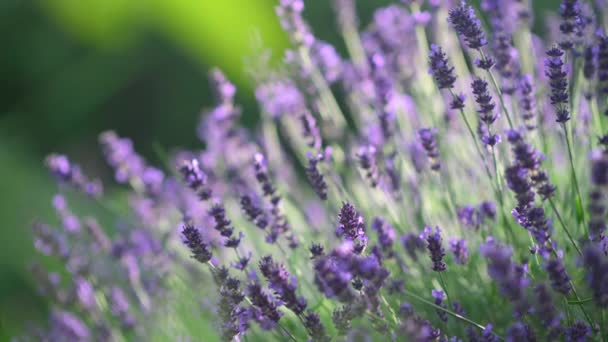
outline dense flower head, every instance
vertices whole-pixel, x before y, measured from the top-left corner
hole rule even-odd
[[[456,80],[456,77],[454,71],[454,67],[450,66],[446,55],[443,51],[439,45],[433,44],[431,47],[429,54],[430,72],[433,76],[436,82],[439,89],[449,89],[454,88],[454,84]]]
[[[563,68],[565,64],[561,57],[565,54],[559,47],[553,47],[546,52],[547,57],[545,60],[545,74],[549,81],[551,92],[550,98],[552,103],[555,107],[557,119],[555,120],[560,123],[566,123],[570,118],[570,114],[567,105],[569,101],[567,73]]]
[[[445,250],[442,244],[441,229],[437,226],[434,233],[431,227],[426,227],[420,237],[421,239],[426,240],[427,246],[426,246],[430,254],[430,257],[433,263],[432,269],[437,272],[441,272],[446,271],[447,267],[443,259],[445,255]]]
[[[468,47],[472,49],[478,49],[488,44],[487,43],[486,36],[481,26],[481,22],[477,17],[474,9],[463,0],[460,5],[450,10],[448,20],[462,39],[463,39]]]
[[[185,224],[182,230],[183,239],[185,244],[190,250],[193,258],[202,263],[206,263],[211,260],[212,254],[207,244],[203,242],[200,232],[197,228],[190,224]]]
[[[338,226],[336,230],[336,235],[339,237],[344,237],[348,240],[357,242],[355,248],[355,252],[360,253],[365,246],[367,239],[365,232],[365,225],[363,216],[359,213],[353,205],[349,203],[344,203],[339,214]]]

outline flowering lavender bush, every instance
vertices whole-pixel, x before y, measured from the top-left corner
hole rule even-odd
[[[465,1],[406,1],[377,10],[369,27],[360,30],[352,0],[335,0],[335,10],[350,58],[341,57],[331,45],[316,38],[303,16],[303,0],[281,0],[276,13],[293,44],[280,71],[255,69],[262,121],[253,132],[239,127],[240,108],[234,102],[236,89],[218,69],[210,73],[218,103],[204,114],[197,131],[206,149],[158,154],[167,164],[155,168],[137,153],[132,142],[109,131],[99,136],[103,153],[115,172],[115,180],[129,191],[119,201],[104,195],[102,184],[65,156],[53,153],[45,162],[60,185],[53,202],[59,227],[38,221],[34,226],[36,248],[66,266],[61,273],[49,273],[41,264],[31,267],[43,294],[54,302],[49,323],[18,339],[59,341],[176,339],[333,341],[338,340],[478,341],[607,340],[608,274],[608,247],[605,233],[608,189],[608,38],[604,35],[606,3],[562,0],[548,41],[531,34],[532,14],[527,1],[483,1],[481,8],[489,22],[483,23],[478,12]],[[93,216],[72,211],[72,198],[88,199],[115,219],[103,225]]]

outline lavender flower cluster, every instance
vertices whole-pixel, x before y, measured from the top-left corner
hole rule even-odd
[[[260,127],[248,130],[237,124],[242,111],[235,102],[236,88],[219,69],[210,76],[218,102],[204,113],[196,131],[207,148],[193,151],[177,150],[161,155],[166,167],[155,168],[136,152],[133,142],[111,131],[100,134],[101,148],[121,190],[103,185],[62,154],[49,155],[45,163],[58,183],[58,193],[52,200],[57,219],[33,224],[35,248],[64,267],[56,273],[40,262],[30,270],[52,307],[48,323],[37,325],[16,340],[71,341],[167,340],[286,341],[390,340],[395,341],[608,341],[608,242],[606,235],[608,184],[608,53],[608,4],[604,1],[563,0],[547,18],[546,40],[531,30],[535,14],[528,0],[483,0],[479,9],[466,1],[409,0],[377,9],[368,25],[361,27],[353,0],[333,0],[338,24],[349,57],[341,56],[332,45],[317,38],[305,18],[303,0],[280,0],[276,13],[294,48],[285,52],[285,67],[275,71],[261,61],[254,71],[261,117]],[[73,209],[82,201],[103,217]]]

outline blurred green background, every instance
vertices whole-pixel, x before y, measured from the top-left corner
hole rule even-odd
[[[154,162],[153,145],[195,147],[199,144],[194,133],[200,110],[213,102],[207,79],[209,66],[220,66],[239,87],[238,99],[244,108],[244,124],[252,124],[257,120],[256,106],[252,93],[253,86],[244,71],[244,59],[252,53],[252,38],[257,35],[278,59],[288,42],[275,17],[273,0],[159,0],[137,1],[113,0],[1,0],[0,5],[1,50],[0,55],[0,216],[0,340],[7,340],[31,321],[43,317],[46,311],[44,299],[37,296],[34,284],[25,267],[36,258],[31,242],[30,225],[35,218],[53,218],[50,202],[55,186],[43,167],[42,160],[49,152],[62,152],[83,164],[87,174],[109,180],[109,171],[103,163],[97,144],[97,136],[102,130],[115,129],[120,135],[132,137],[139,151]],[[333,42],[344,55],[344,48],[337,34],[330,1],[307,1],[306,15],[319,38]],[[362,23],[367,23],[375,8],[392,1],[366,0],[357,3]],[[556,8],[558,1],[534,1],[539,6]]]

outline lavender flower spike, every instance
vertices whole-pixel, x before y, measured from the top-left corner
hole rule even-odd
[[[193,258],[202,263],[206,263],[212,258],[212,254],[207,244],[205,244],[202,240],[201,234],[197,228],[190,224],[185,224],[182,231],[184,242],[190,250]]]
[[[450,245],[450,249],[454,255],[456,263],[463,265],[467,263],[469,256],[466,240],[464,239],[459,239],[455,237],[451,238],[449,243]]]
[[[445,251],[442,245],[441,229],[438,227],[435,228],[435,234],[430,227],[426,227],[420,237],[427,242],[427,248],[430,254],[430,257],[433,263],[432,269],[437,272],[442,272],[447,269],[446,265],[443,259],[445,255]]]
[[[324,201],[327,200],[327,184],[324,179],[324,177],[321,173],[318,168],[318,164],[321,159],[319,156],[316,156],[311,153],[307,154],[308,161],[308,165],[305,170],[308,179],[311,184],[313,189],[320,199]]]
[[[424,148],[430,161],[431,169],[438,172],[441,166],[439,159],[439,149],[437,145],[437,141],[436,137],[437,133],[436,129],[432,128],[423,128],[418,131],[418,136],[422,145]]]
[[[447,59],[446,54],[442,50],[440,46],[433,44],[429,53],[430,72],[433,76],[436,82],[439,89],[450,89],[454,88],[454,84],[456,80],[456,77],[454,73],[454,67],[450,66]]]
[[[478,49],[488,44],[487,43],[486,36],[481,26],[481,22],[477,17],[473,8],[463,0],[459,6],[452,9],[449,12],[448,22],[451,23],[454,28],[459,35],[465,42],[470,49]]]
[[[551,96],[550,94],[551,103],[555,106],[557,118],[556,121],[560,123],[566,123],[570,118],[570,113],[567,105],[569,101],[567,74],[565,70],[563,70],[564,63],[562,59],[564,52],[556,46],[546,52],[547,56],[545,60],[545,65],[546,69],[545,74],[548,77],[551,90]]]

